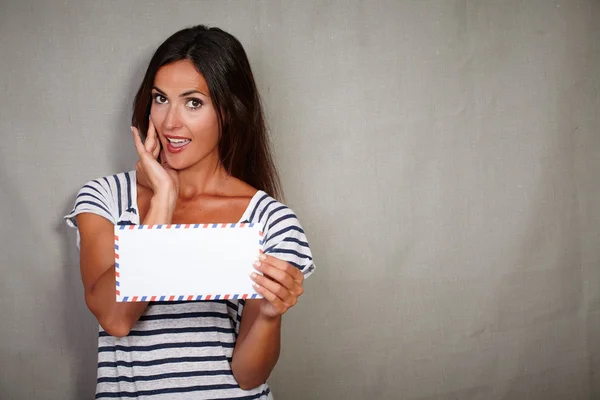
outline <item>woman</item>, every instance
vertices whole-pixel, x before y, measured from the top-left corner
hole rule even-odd
[[[87,306],[100,323],[96,398],[203,399],[272,399],[266,380],[279,357],[282,315],[296,303],[303,290],[303,279],[313,272],[312,256],[304,233],[293,211],[273,198],[279,196],[279,182],[270,152],[258,93],[247,57],[239,41],[220,29],[198,26],[175,33],[160,46],[154,55],[135,99],[132,132],[139,159],[136,170],[90,181],[79,192],[73,212],[65,217],[69,225],[78,228],[81,272]],[[255,300],[180,302],[120,303],[115,302],[115,280],[113,230],[115,224],[147,224],[218,223],[254,222],[262,224],[265,238],[264,253],[254,265],[260,274],[252,274],[256,291],[264,297]]]

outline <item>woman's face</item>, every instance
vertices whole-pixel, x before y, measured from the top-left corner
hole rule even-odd
[[[210,94],[204,78],[188,60],[182,60],[162,66],[156,74],[152,91],[151,119],[157,131],[162,147],[161,159],[167,162],[171,168],[179,170],[187,168],[204,160],[217,161],[219,135],[218,118],[209,96]]]

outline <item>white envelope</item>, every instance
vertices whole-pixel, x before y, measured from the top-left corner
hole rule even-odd
[[[261,297],[253,288],[249,273],[256,272],[253,266],[263,248],[262,226],[258,224],[184,224],[179,225],[137,225],[115,226],[116,297],[118,302],[244,299]]]

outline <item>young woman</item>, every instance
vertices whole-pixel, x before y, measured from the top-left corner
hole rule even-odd
[[[132,132],[139,159],[136,170],[90,181],[79,191],[74,209],[66,218],[68,224],[77,228],[81,272],[87,306],[99,321],[98,373],[96,398],[201,399],[271,399],[272,395],[266,381],[279,357],[282,315],[295,305],[303,291],[303,279],[314,271],[311,253],[304,233],[294,213],[276,199],[280,194],[278,178],[270,152],[259,96],[247,57],[239,41],[221,29],[196,26],[176,33],[166,40],[154,54],[135,99]],[[115,224],[162,224],[235,223],[240,222],[261,223],[264,233],[264,255],[255,264],[258,274],[252,274],[256,291],[265,298],[255,300],[124,303],[115,302],[115,281],[113,232]]]

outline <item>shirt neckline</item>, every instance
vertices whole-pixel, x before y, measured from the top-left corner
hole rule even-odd
[[[137,171],[134,170],[130,172],[132,178],[131,182],[132,188],[131,192],[132,194],[132,204],[135,210],[135,216],[137,226],[141,223],[139,211],[137,200]],[[250,214],[255,207],[258,200],[262,195],[266,194],[263,190],[258,190],[252,197],[247,207],[243,213],[238,223],[241,223],[248,220]]]

